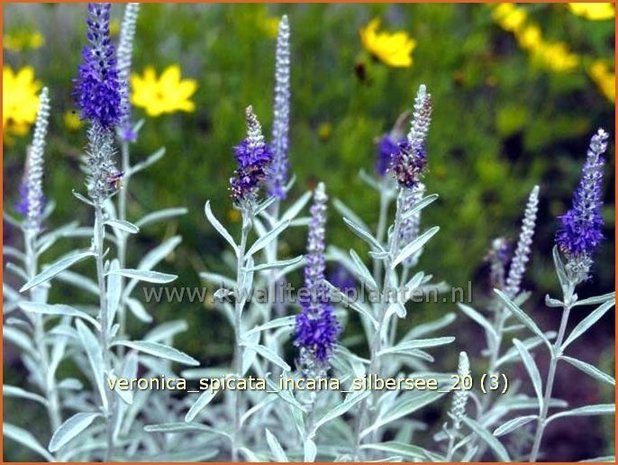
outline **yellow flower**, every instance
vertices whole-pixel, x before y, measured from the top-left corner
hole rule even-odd
[[[134,73],[131,77],[131,85],[132,89],[131,102],[137,107],[144,108],[148,116],[155,117],[165,113],[173,113],[179,111],[192,112],[196,109],[191,97],[197,89],[197,82],[192,79],[181,79],[181,71],[179,65],[171,65],[164,70],[158,79],[152,66],[146,67],[142,77]]]
[[[35,121],[39,105],[39,98],[37,94],[41,86],[39,82],[35,80],[34,69],[29,66],[23,67],[16,73],[8,66],[3,66],[3,87],[2,91],[3,99],[2,105],[3,113],[3,127],[5,132],[17,135],[25,135],[28,131],[30,127]]]
[[[615,73],[611,71],[607,63],[602,60],[595,60],[588,70],[590,76],[597,85],[601,91],[611,102],[615,102]]]
[[[608,20],[614,18],[615,14],[614,6],[610,3],[569,3],[569,9],[574,14],[593,21],[604,20]]]
[[[78,114],[75,110],[69,110],[64,113],[63,118],[65,126],[71,131],[77,131],[83,126],[83,122]]]
[[[412,52],[416,46],[416,41],[409,36],[406,32],[402,31],[392,33],[384,32],[377,32],[380,25],[380,18],[375,18],[365,27],[359,31],[363,47],[370,53],[385,64],[394,67],[411,67],[413,62]]]
[[[495,21],[505,30],[514,32],[520,30],[523,26],[527,18],[527,12],[523,9],[518,7],[512,3],[502,3],[495,7],[492,14]]]

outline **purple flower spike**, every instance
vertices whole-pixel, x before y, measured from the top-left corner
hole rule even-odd
[[[299,361],[304,376],[318,377],[325,376],[328,370],[330,357],[340,331],[340,327],[333,313],[333,308],[328,299],[328,290],[324,281],[325,275],[325,229],[327,196],[325,192],[323,183],[319,183],[314,194],[314,203],[311,209],[311,221],[309,226],[304,285],[308,295],[301,295],[300,302],[302,309],[296,318],[295,337],[295,345],[300,348],[300,356]]]
[[[237,205],[241,205],[253,202],[257,195],[258,190],[265,180],[269,169],[273,159],[273,153],[270,147],[264,142],[264,138],[261,126],[251,106],[246,109],[247,127],[247,137],[238,145],[234,148],[234,152],[238,167],[235,171],[233,176],[230,180],[230,189],[232,198]]]
[[[571,209],[564,215],[560,217],[561,225],[556,235],[556,243],[566,256],[571,269],[576,272],[580,271],[585,277],[591,265],[593,255],[603,239],[602,228],[604,223],[600,212],[602,204],[601,194],[604,160],[601,155],[606,151],[608,135],[604,130],[600,129],[592,138],[587,154],[587,159],[582,169],[582,176],[578,187],[573,196],[573,204]]]
[[[411,188],[418,184],[422,179],[426,170],[427,162],[427,157],[425,143],[431,120],[432,105],[431,100],[431,96],[426,91],[425,85],[420,85],[415,100],[413,117],[410,130],[405,141],[399,143],[398,149],[392,156],[390,169],[393,173],[400,186],[404,188]]]
[[[285,14],[280,21],[277,41],[276,56],[275,79],[274,117],[271,143],[274,153],[272,167],[269,173],[268,185],[269,193],[281,200],[286,197],[285,185],[288,180],[288,170],[290,99],[290,32],[288,19]]]
[[[76,81],[75,95],[80,108],[82,118],[93,123],[99,124],[102,128],[109,129],[117,125],[123,117],[124,107],[122,100],[122,84],[119,78],[116,63],[114,47],[110,40],[109,26],[111,3],[106,3],[88,3],[87,37],[90,45],[85,47],[82,53],[83,61],[79,68],[79,75]]]

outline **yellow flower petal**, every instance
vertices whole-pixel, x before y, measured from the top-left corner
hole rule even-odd
[[[406,32],[400,31],[392,33],[384,32],[377,33],[380,23],[380,18],[375,18],[370,21],[366,27],[362,28],[359,32],[362,44],[365,49],[384,64],[395,67],[408,67],[412,65],[412,59],[411,54],[417,43]]]
[[[615,14],[615,10],[612,3],[569,3],[569,9],[574,14],[592,21],[607,20],[614,18]]]

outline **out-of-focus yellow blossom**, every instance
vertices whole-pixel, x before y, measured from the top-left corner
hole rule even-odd
[[[233,223],[237,223],[241,220],[241,216],[240,212],[236,209],[229,209],[227,213],[227,217],[229,221]]]
[[[280,18],[272,16],[268,16],[264,9],[260,9],[257,14],[256,21],[259,28],[267,37],[272,38],[276,38],[278,34],[278,30],[279,26]]]
[[[321,123],[318,128],[318,135],[321,140],[325,140],[329,139],[332,134],[332,125],[329,123]]]
[[[612,72],[607,62],[600,60],[595,60],[589,68],[588,72],[593,81],[595,82],[601,91],[611,102],[615,102],[615,72]]]
[[[78,113],[74,110],[69,110],[64,113],[63,118],[65,126],[71,131],[77,131],[84,125]]]
[[[559,73],[564,72],[570,72],[576,69],[579,65],[581,60],[579,56],[569,51],[567,44],[563,42],[544,42],[531,49],[532,57],[542,65],[551,70]]]
[[[572,71],[578,67],[581,60],[579,56],[571,52],[565,42],[549,42],[544,40],[540,29],[538,25],[531,22],[527,22],[528,16],[526,10],[511,3],[502,3],[493,8],[492,16],[497,23],[504,29],[514,34],[520,46],[528,52],[534,62],[552,71],[561,73]]]
[[[148,116],[155,117],[165,113],[173,113],[179,111],[191,112],[195,111],[195,105],[191,98],[197,88],[197,82],[192,79],[181,79],[181,71],[179,65],[171,65],[164,70],[158,79],[153,66],[146,67],[142,76],[134,73],[131,77],[131,85],[132,89],[131,102],[137,107],[144,108]]]
[[[23,67],[15,73],[10,66],[3,66],[3,87],[2,91],[3,99],[2,103],[3,117],[3,127],[6,134],[25,135],[36,119],[37,112],[39,108],[39,99],[38,92],[42,85],[35,78],[34,69],[29,66]]]
[[[110,20],[110,26],[109,24],[110,34],[111,36],[115,36],[119,34],[121,28],[121,24],[119,20],[115,18]]]
[[[416,41],[409,36],[407,32],[401,31],[392,33],[388,32],[377,32],[381,22],[379,18],[373,18],[368,25],[359,31],[363,47],[375,57],[388,66],[397,67],[409,67],[413,65],[412,53],[416,45]]]
[[[537,48],[539,46],[543,43],[543,41],[540,29],[537,25],[533,24],[525,26],[516,32],[516,37],[521,47],[528,50]]]
[[[28,31],[22,31],[6,34],[3,36],[3,48],[12,52],[19,52],[28,49],[37,49],[44,45],[44,37],[40,32],[36,31],[32,32]]]
[[[517,31],[521,29],[527,19],[527,12],[523,9],[518,7],[512,3],[504,3],[497,5],[493,11],[492,15],[495,21],[504,29],[511,32]]]
[[[572,13],[592,21],[607,20],[614,18],[615,14],[615,10],[612,3],[569,3],[569,8]]]

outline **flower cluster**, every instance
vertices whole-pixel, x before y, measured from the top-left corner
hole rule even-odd
[[[122,86],[122,90],[121,94],[123,113],[119,127],[120,135],[122,139],[128,142],[134,142],[136,137],[131,126],[131,111],[129,99],[129,77],[132,63],[133,45],[136,27],[137,19],[140,7],[139,3],[128,3],[125,10],[117,52],[117,61],[118,77]]]
[[[607,148],[608,134],[600,128],[597,133],[592,137],[587,154],[587,159],[582,170],[582,176],[578,187],[574,194],[572,208],[564,215],[560,217],[561,226],[556,235],[556,243],[566,255],[569,261],[573,263],[578,262],[587,268],[593,254],[600,244],[603,238],[602,230],[603,222],[600,210],[602,205],[601,190],[603,175],[603,167],[605,162],[602,156]]]
[[[87,21],[88,27],[87,38],[91,45],[84,48],[82,53],[83,61],[79,69],[76,91],[78,103],[82,113],[82,118],[100,125],[104,128],[112,128],[118,124],[123,116],[122,93],[122,86],[116,65],[115,52],[109,36],[109,25],[111,4],[107,3],[88,3],[89,17]]]
[[[286,195],[285,187],[288,177],[289,126],[290,110],[290,46],[289,42],[290,32],[288,18],[284,15],[280,21],[277,41],[276,56],[275,79],[274,118],[272,133],[272,141],[271,145],[274,153],[273,163],[269,174],[268,185],[269,193],[279,199],[284,199]]]
[[[324,376],[328,368],[328,362],[340,331],[339,325],[333,313],[333,308],[328,299],[325,281],[325,259],[324,254],[325,242],[326,204],[328,198],[325,192],[324,184],[320,183],[314,193],[314,203],[311,208],[311,220],[309,228],[306,261],[304,280],[305,287],[309,292],[309,296],[300,296],[302,311],[296,316],[295,339],[295,345],[300,348],[300,355],[299,362],[304,375],[313,376]]]
[[[247,133],[247,137],[238,145],[234,148],[235,156],[238,167],[235,171],[233,176],[230,180],[230,187],[231,197],[237,205],[242,205],[246,203],[250,203],[255,200],[258,190],[265,180],[270,166],[273,159],[273,152],[269,145],[265,143],[261,126],[251,106],[246,109]]]
[[[518,243],[511,263],[506,281],[505,291],[508,296],[512,298],[516,297],[521,289],[521,284],[531,250],[530,249],[535,229],[536,218],[538,207],[539,186],[535,186],[530,193],[525,211]]]
[[[28,149],[24,179],[20,188],[20,195],[21,199],[18,209],[26,218],[25,226],[28,230],[36,232],[40,227],[45,201],[42,185],[44,162],[44,152],[50,113],[50,101],[47,87],[43,89],[40,96],[40,105],[36,120],[34,134],[32,144]]]
[[[392,154],[391,164],[391,168],[397,181],[401,187],[407,188],[411,188],[420,182],[426,170],[427,160],[426,156],[425,141],[431,120],[431,113],[432,109],[431,96],[426,91],[426,87],[422,84],[419,88],[415,101],[412,125],[405,141],[401,142],[396,153]]]

